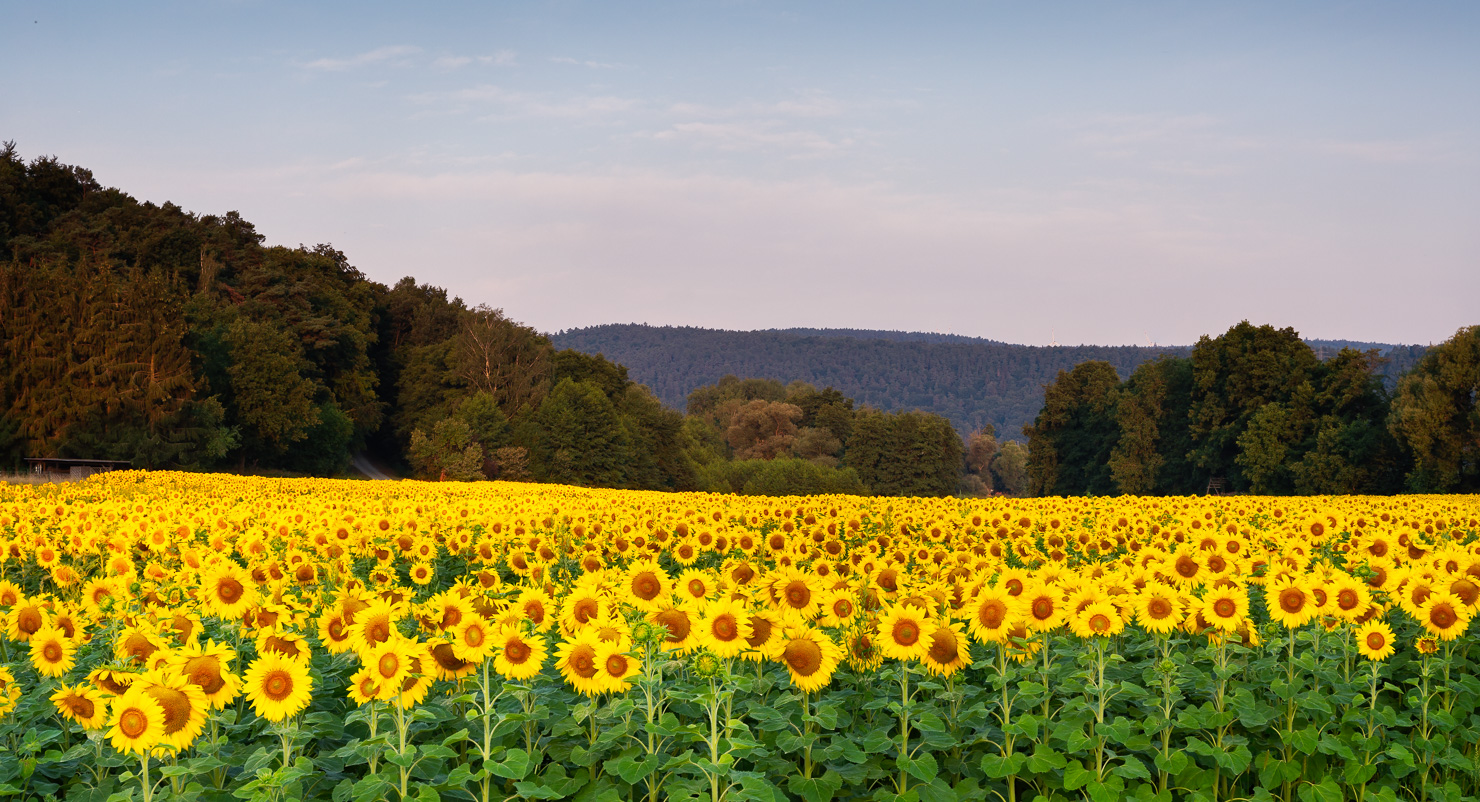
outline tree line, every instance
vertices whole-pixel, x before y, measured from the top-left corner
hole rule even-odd
[[[403,473],[428,479],[502,478],[625,488],[751,492],[837,492],[945,495],[958,490],[963,445],[944,418],[919,413],[887,414],[865,408],[832,389],[729,378],[694,396],[688,416],[666,406],[616,361],[554,346],[548,338],[489,306],[474,306],[409,276],[391,287],[368,279],[332,246],[271,247],[239,214],[194,215],[170,203],[156,206],[99,184],[88,170],[47,157],[24,162],[13,143],[5,143],[0,159],[0,302],[0,464],[15,470],[25,455],[125,459],[140,467],[336,475],[347,471],[352,455],[363,453]]]
[[[1265,494],[1316,494],[1422,492],[1473,492],[1480,489],[1480,416],[1475,403],[1480,384],[1480,326],[1461,329],[1450,340],[1425,350],[1389,391],[1382,379],[1383,357],[1376,351],[1342,347],[1325,360],[1292,330],[1242,322],[1217,337],[1203,336],[1187,357],[1168,356],[1142,365],[1122,382],[1112,364],[1090,360],[1061,373],[1045,389],[1043,408],[1027,428],[1029,491],[1035,495],[1203,493],[1210,489]]]
[[[600,354],[628,366],[634,379],[650,387],[665,404],[682,410],[689,393],[726,375],[765,377],[833,387],[864,404],[887,411],[922,410],[946,417],[962,435],[988,427],[1014,437],[1033,421],[1043,404],[1043,389],[1061,371],[1090,360],[1111,363],[1122,380],[1143,363],[1165,356],[1188,357],[1192,349],[1186,346],[1024,346],[956,335],[852,329],[790,329],[770,331],[728,331],[688,327],[612,324],[559,332],[551,339],[559,347]],[[1422,347],[1311,341],[1319,356],[1327,359],[1345,345],[1381,349],[1385,360],[1378,369],[1388,387],[1422,355]]]

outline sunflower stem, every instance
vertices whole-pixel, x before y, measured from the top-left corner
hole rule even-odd
[[[910,662],[906,660],[900,660],[900,669],[901,700],[900,715],[900,731],[901,745],[899,755],[899,770],[898,793],[902,795],[908,790],[908,775],[904,765],[909,758],[908,738],[909,732],[909,711],[910,699],[909,686]]]
[[[153,785],[150,780],[149,769],[150,756],[147,750],[141,756],[141,794],[143,802],[151,802],[153,795]]]

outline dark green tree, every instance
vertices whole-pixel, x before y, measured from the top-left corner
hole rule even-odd
[[[539,429],[537,441],[531,451],[532,470],[537,478],[543,481],[599,487],[622,487],[625,483],[630,444],[617,409],[597,385],[586,382],[576,382],[566,378],[546,395],[532,421]]]
[[[1036,496],[1053,495],[1108,494],[1116,491],[1109,462],[1121,431],[1116,414],[1119,380],[1114,367],[1107,362],[1089,361],[1060,374],[1054,383],[1045,388],[1044,406],[1032,425],[1023,429],[1028,441],[1029,492]]]
[[[1480,392],[1480,325],[1461,329],[1447,341],[1430,349],[1412,372],[1400,380],[1389,424],[1390,431],[1413,461],[1406,479],[1408,488],[1416,492],[1480,492],[1480,409],[1477,405],[1477,396]]]

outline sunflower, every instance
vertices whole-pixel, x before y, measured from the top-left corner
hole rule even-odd
[[[774,612],[767,610],[760,610],[751,612],[752,635],[746,639],[746,650],[741,654],[745,659],[758,662],[775,657],[781,640],[781,623]]]
[[[555,617],[552,613],[554,604],[547,593],[537,588],[525,588],[519,595],[511,608],[532,624],[539,632],[547,632],[555,621]]]
[[[601,617],[604,611],[611,605],[611,601],[597,587],[574,588],[565,598],[561,606],[560,623],[562,632],[572,634],[583,628],[594,619]]]
[[[1387,624],[1378,620],[1372,620],[1358,627],[1354,634],[1359,653],[1370,660],[1383,660],[1394,654],[1393,633]]]
[[[527,680],[540,673],[547,654],[545,639],[541,636],[524,634],[519,627],[506,625],[499,629],[493,639],[493,645],[499,650],[494,660],[494,668],[499,674],[510,680]]]
[[[698,636],[700,644],[718,657],[727,658],[737,656],[747,648],[747,642],[754,634],[754,627],[750,616],[740,604],[731,599],[723,598],[709,604],[698,626]]]
[[[1042,582],[1024,591],[1020,598],[1023,604],[1024,618],[1028,626],[1038,632],[1051,631],[1064,623],[1067,609],[1063,601],[1061,591],[1056,587]]]
[[[350,625],[346,619],[344,613],[330,608],[325,608],[320,614],[317,621],[317,628],[320,641],[330,654],[341,654],[352,650],[353,643],[350,637]]]
[[[1002,643],[1007,637],[1007,633],[1012,623],[1020,618],[1018,598],[1008,593],[1005,587],[999,585],[994,587],[983,586],[967,607],[969,625],[971,634],[980,643]]]
[[[128,672],[102,668],[98,668],[89,673],[87,681],[104,693],[113,696],[122,695],[138,675]]]
[[[1415,640],[1415,648],[1420,654],[1431,655],[1438,651],[1438,639],[1431,636],[1421,636]]]
[[[161,704],[144,690],[143,683],[135,683],[121,695],[113,699],[110,707],[108,736],[113,747],[122,753],[145,754],[151,751],[164,740],[164,723],[166,714]]]
[[[1119,611],[1108,601],[1093,601],[1068,617],[1070,626],[1076,636],[1086,639],[1093,637],[1106,637],[1118,634],[1124,630],[1125,623]]]
[[[307,640],[300,635],[286,630],[268,629],[260,632],[256,640],[256,648],[259,654],[270,652],[276,653],[290,659],[305,661],[309,661],[311,657],[311,651]]]
[[[846,652],[845,659],[855,672],[865,674],[877,669],[882,662],[882,656],[877,647],[878,633],[870,628],[849,633],[846,638]]]
[[[703,570],[690,568],[682,572],[675,583],[676,591],[678,595],[688,601],[703,603],[718,590],[718,586],[710,572]]]
[[[793,686],[804,692],[816,691],[829,684],[841,658],[843,652],[825,633],[813,627],[793,627],[784,632],[778,659],[787,667]]]
[[[597,675],[604,692],[620,693],[627,689],[629,679],[641,672],[641,665],[639,660],[626,652],[618,649],[614,643],[601,643],[596,650],[596,659],[599,669]]]
[[[903,660],[919,660],[930,646],[925,634],[929,628],[929,620],[919,609],[909,605],[897,604],[889,607],[880,618],[879,625],[880,637],[878,643],[881,654],[887,658]]]
[[[374,670],[370,667],[363,667],[351,677],[350,684],[347,689],[349,698],[357,705],[361,706],[378,698],[381,685],[376,680]]]
[[[87,611],[92,617],[97,618],[110,609],[115,602],[122,595],[114,578],[108,577],[95,577],[84,584],[82,592],[82,601]]]
[[[793,569],[785,571],[771,583],[771,595],[777,610],[781,612],[784,619],[792,621],[808,621],[814,616],[819,606],[819,591],[812,585],[817,581],[816,577]]]
[[[1243,588],[1216,588],[1205,593],[1200,609],[1204,620],[1220,631],[1226,633],[1238,630],[1248,616],[1248,594]]]
[[[1174,590],[1159,583],[1149,583],[1138,596],[1135,603],[1135,616],[1141,627],[1149,632],[1160,635],[1168,634],[1178,626],[1184,615],[1184,606],[1180,595]]]
[[[49,697],[59,713],[64,717],[77,723],[87,730],[100,730],[107,724],[108,708],[105,695],[100,691],[85,685],[62,686]]]
[[[649,559],[637,562],[629,567],[624,587],[626,601],[641,610],[649,612],[657,612],[667,601],[670,593],[671,581],[665,570],[655,561]]]
[[[120,661],[148,666],[154,654],[168,646],[158,634],[136,625],[124,628],[114,641],[114,657]]]
[[[311,700],[312,680],[310,676],[308,663],[289,659],[273,653],[261,655],[247,670],[244,678],[245,694],[257,715],[270,721],[277,722],[296,714],[306,707]]]
[[[139,688],[159,704],[164,713],[163,732],[160,742],[172,751],[188,748],[203,730],[209,704],[202,690],[186,677],[171,669],[150,671],[133,684],[132,688]]]
[[[399,603],[394,603],[384,599],[376,598],[365,608],[357,612],[348,631],[348,636],[354,650],[359,654],[363,654],[386,642],[399,632],[398,627],[399,622],[405,615],[405,607]]]
[[[561,644],[557,651],[558,658],[556,666],[566,681],[577,691],[588,696],[603,692],[604,680],[600,677],[601,667],[597,657],[601,642],[588,633],[581,633]]]
[[[37,673],[49,677],[59,678],[72,668],[75,663],[76,646],[65,635],[62,631],[49,625],[42,628],[32,635],[29,641],[30,660]]]
[[[409,571],[410,580],[417,585],[422,586],[429,585],[435,576],[435,568],[430,562],[420,561],[412,565]]]
[[[1309,622],[1316,614],[1315,599],[1308,586],[1301,580],[1293,577],[1276,581],[1265,588],[1265,600],[1271,619],[1290,629],[1299,628]]]
[[[1354,621],[1363,615],[1371,602],[1371,595],[1365,584],[1354,577],[1343,573],[1334,582],[1331,589],[1331,613],[1347,621]]]
[[[480,664],[494,652],[494,632],[489,623],[480,616],[475,615],[467,618],[453,631],[452,653],[460,659]]]
[[[229,620],[241,618],[256,602],[257,597],[256,584],[249,572],[232,562],[224,561],[203,573],[201,580],[201,596],[204,609],[220,618]]]
[[[821,615],[818,622],[821,626],[838,629],[848,628],[858,617],[860,612],[855,594],[845,587],[825,592],[821,595],[819,606]]]
[[[383,699],[392,698],[398,693],[402,683],[410,674],[412,669],[409,644],[404,638],[396,637],[378,645],[362,656],[364,666],[370,669],[376,681],[389,695],[382,695]]]
[[[203,646],[193,642],[170,656],[170,665],[201,690],[212,708],[221,709],[234,700],[239,692],[240,681],[230,669],[230,663],[237,658],[235,651],[229,646],[210,640]]]
[[[409,709],[424,700],[434,679],[434,671],[427,667],[433,662],[427,644],[407,639],[402,641],[410,666],[409,675],[402,680],[399,690],[389,697],[393,703],[404,709]]]
[[[446,641],[429,644],[428,650],[434,677],[438,680],[456,680],[469,675],[477,671],[479,662],[469,661],[457,656],[454,649],[454,644]]]
[[[1437,590],[1430,594],[1419,610],[1419,621],[1430,634],[1442,640],[1453,640],[1465,633],[1473,613],[1459,598],[1445,590]]]
[[[921,661],[931,673],[943,676],[949,676],[962,668],[969,659],[969,645],[962,625],[958,623],[948,622],[935,625],[927,639],[928,644]]]
[[[662,648],[667,651],[673,651],[679,654],[687,654],[700,646],[702,638],[693,616],[685,607],[666,607],[656,612],[649,613],[647,620],[663,629]]]
[[[8,616],[9,622],[6,635],[11,641],[21,643],[28,641],[32,635],[48,624],[48,614],[46,608],[46,599],[39,597],[31,598],[21,597],[10,611]]]

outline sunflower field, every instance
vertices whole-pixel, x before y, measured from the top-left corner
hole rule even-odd
[[[0,795],[23,799],[130,800],[783,800],[1460,800],[1480,798],[1480,684],[1469,631],[1480,596],[1480,502],[1468,496],[927,499],[670,494],[507,483],[381,483],[130,472],[61,485],[0,485]]]

